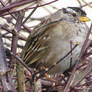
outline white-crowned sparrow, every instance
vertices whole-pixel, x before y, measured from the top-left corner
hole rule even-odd
[[[86,35],[88,31],[88,28],[84,22],[88,21],[89,20],[86,16],[86,13],[81,9],[77,7],[69,7],[67,8],[63,8],[59,10],[55,13],[45,18],[45,21],[37,26],[32,32],[28,38],[28,39],[24,48],[23,53],[23,59],[27,65],[31,67],[31,68],[35,68],[39,69],[40,66],[43,65],[48,68],[50,66],[59,60],[67,53],[71,50],[70,41],[72,41],[72,46],[73,46],[78,42],[80,42],[80,45],[75,48],[72,53],[72,67],[74,64],[76,59],[77,59],[80,52],[82,46],[84,42]],[[57,73],[62,73],[66,70],[69,69],[70,65],[70,57],[71,55],[68,55],[63,61],[58,64],[48,72],[53,74]]]

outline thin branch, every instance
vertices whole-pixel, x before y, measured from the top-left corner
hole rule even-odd
[[[31,31],[27,26],[23,25],[23,26],[30,34]],[[15,16],[12,14],[11,14],[9,10],[7,10],[10,15],[16,20],[17,20],[16,16]],[[1,4],[5,7],[6,7],[3,1],[1,0],[0,0]],[[4,27],[4,29],[5,29],[5,28]],[[8,31],[8,30],[7,29],[7,31]]]
[[[20,36],[18,36],[18,39],[21,40],[26,41],[26,39]],[[3,34],[2,37],[7,38],[12,38],[12,36],[7,36]]]
[[[38,4],[33,10],[27,17],[22,23],[22,25],[26,23],[25,22],[31,17],[29,16],[33,16],[32,15],[36,10],[38,8]]]
[[[64,59],[70,54],[71,54],[71,52],[79,45],[77,44],[68,52],[66,53],[68,54],[66,54],[58,61],[49,67],[49,68],[45,70],[41,76],[38,77],[41,78],[44,74],[48,72],[58,64],[61,62],[63,62]],[[34,73],[33,78],[34,80],[35,75],[36,75],[42,71],[40,71],[35,73]]]
[[[80,8],[82,5],[81,3],[80,0],[77,0],[78,4],[79,2]]]
[[[89,30],[90,31],[88,31],[86,39],[82,47],[78,60],[76,60],[75,65],[75,66],[69,79],[66,85],[66,87],[65,87],[63,92],[67,92],[70,88],[71,85],[70,84],[72,80],[76,70],[78,66],[80,60],[85,51],[87,47],[86,45],[88,41],[88,39],[92,29],[92,22]]]
[[[23,17],[22,13],[18,13],[17,12],[18,16],[15,27],[13,31],[14,32],[12,38],[11,51],[12,52],[15,54],[16,54],[17,48],[18,36],[18,32],[20,31],[22,22],[24,15]],[[15,62],[13,61],[15,61],[12,57],[10,61],[13,63]],[[21,15],[22,15],[22,16],[21,17]]]
[[[89,4],[84,0],[81,1],[84,3],[91,8],[92,8],[91,4]],[[92,3],[92,2],[91,1],[91,3]]]
[[[9,72],[7,71],[9,71],[6,60],[5,61],[6,56],[5,55],[3,46],[1,34],[0,37],[0,78],[2,82],[3,87],[3,91],[5,92],[9,92],[9,91],[13,92],[17,92],[16,91],[14,87],[14,84],[13,84],[11,76]]]
[[[18,60],[16,61],[18,62],[22,65],[32,74],[32,71],[24,62],[19,56],[14,54],[11,52],[11,55]]]
[[[74,87],[78,86],[79,83],[88,75],[92,72],[92,62],[90,62],[85,70],[83,70],[82,74],[80,75],[82,75],[80,79],[76,81],[73,85]]]
[[[87,3],[81,6],[81,8],[85,7],[92,4],[92,2],[88,3]]]
[[[8,28],[3,25],[0,25],[1,29],[5,30],[10,33],[12,33],[12,31],[8,29]]]
[[[70,54],[71,54],[71,53],[78,45],[77,43],[75,46],[71,48],[71,50],[58,61],[56,63],[49,67],[47,72],[50,70],[62,61]]]
[[[21,12],[17,12],[16,15],[17,18],[15,27],[13,31],[14,32],[12,38],[11,50],[16,56],[17,49],[18,35],[18,34],[21,29],[21,25],[24,17],[24,13],[22,10]],[[17,83],[18,87],[18,92],[25,92],[25,88],[24,75],[24,70],[19,63],[18,65],[17,63],[16,70],[17,74],[16,72],[17,78],[17,82],[18,84]],[[17,60],[13,57],[12,56],[10,60],[13,65],[16,61]]]
[[[20,6],[31,2],[34,2],[34,0],[24,0],[26,1],[18,2],[11,4],[10,5],[0,9],[0,14],[4,13],[5,12],[9,11],[9,10]],[[2,4],[3,4],[1,0],[0,1]],[[35,0],[35,1],[36,1],[37,0]]]
[[[31,9],[35,8],[37,6],[33,7],[30,8],[28,7],[18,10],[14,11],[15,10],[11,11],[10,10],[10,14],[15,13],[19,11]],[[47,5],[48,5],[57,1],[59,0],[54,0],[45,4],[39,5],[39,7],[41,7]],[[9,14],[8,13],[2,14],[4,13],[1,13],[0,16],[4,16]],[[5,11],[4,10],[0,10],[0,12],[4,12],[6,12],[7,8],[6,9]]]

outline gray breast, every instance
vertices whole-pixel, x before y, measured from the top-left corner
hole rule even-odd
[[[71,39],[73,43],[72,46],[73,46],[78,42],[80,42],[80,45],[72,52],[73,54],[72,58],[73,58],[72,66],[73,65],[74,65],[76,59],[77,59],[80,52],[82,46],[84,42],[88,31],[87,26],[84,25],[86,24],[76,23],[75,24],[70,22],[64,21],[62,21],[53,28],[52,29],[51,31],[50,29],[49,37],[50,39],[47,41],[49,49],[46,58],[45,56],[45,61],[48,63],[46,64],[47,66],[51,65],[62,58],[64,55],[70,51],[70,43]],[[65,58],[65,60],[61,62],[53,69],[52,70],[51,72],[53,73],[55,72],[59,73],[57,72],[63,72],[70,67],[70,54],[69,56]]]

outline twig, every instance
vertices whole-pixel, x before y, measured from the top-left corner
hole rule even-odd
[[[33,10],[27,17],[22,23],[22,25],[25,24],[25,23],[30,17],[36,10],[38,8],[38,4]]]
[[[5,57],[6,59],[3,46],[1,34],[0,37],[0,78],[2,82],[3,87],[3,91],[5,92],[9,92],[9,91],[13,92],[17,92],[16,91],[14,87],[14,84],[13,84],[11,76],[9,72],[7,71],[9,71],[6,60],[5,61]]]
[[[38,80],[34,82],[34,92],[42,92],[42,86],[41,79],[38,79]]]
[[[81,1],[84,3],[91,8],[92,8],[92,6],[89,4],[84,0]]]
[[[18,39],[21,40],[26,41],[26,39],[20,36],[18,36]],[[7,38],[12,38],[12,36],[7,36],[3,34],[2,37]]]
[[[3,25],[0,25],[1,29],[5,30],[10,33],[12,33],[12,31],[8,29],[6,29],[8,28]]]
[[[90,31],[88,31],[86,39],[82,47],[78,60],[77,61],[76,59],[75,66],[69,79],[66,85],[66,87],[65,87],[63,92],[67,92],[70,88],[71,85],[70,84],[72,80],[78,65],[81,58],[85,51],[87,47],[86,45],[88,41],[88,39],[92,29],[92,22],[89,30]]]
[[[71,51],[70,60],[70,70],[72,66],[72,55],[73,53]],[[70,40],[70,48],[72,51],[72,47],[73,43],[72,45],[72,40]]]
[[[9,10],[6,11],[16,20],[17,19],[15,15],[14,17],[13,13],[12,15]],[[23,25],[23,26],[28,32],[32,32],[31,31],[27,26]],[[1,4],[5,7],[6,7],[3,1],[1,0],[0,0]]]
[[[83,45],[80,53],[79,57],[80,59],[86,50],[89,44],[88,45],[89,40],[88,42],[90,34],[92,30],[92,22],[89,30],[90,31],[88,31],[86,39]]]
[[[54,64],[48,68],[49,69],[45,72],[48,72],[50,70],[62,61],[70,54],[71,54],[71,53],[78,45],[77,43],[71,50],[58,61]]]
[[[30,7],[32,8],[27,7],[19,10],[14,11],[10,11],[10,14],[15,13],[19,11],[31,9],[36,8],[34,7]],[[39,7],[41,7],[55,2],[59,0],[54,0],[45,4],[39,5]],[[5,11],[9,8],[5,7],[7,8],[3,10],[4,9],[0,10],[0,12],[7,12]],[[0,16],[4,16],[9,14],[8,13],[4,14],[1,13]]]
[[[5,12],[9,11],[9,10],[18,7],[25,4],[30,3],[30,2],[34,2],[34,0],[26,0],[27,1],[17,2],[9,5],[10,5],[0,9],[0,14],[4,13]],[[0,1],[1,2],[1,0]],[[36,0],[35,1],[36,1]]]
[[[81,6],[81,8],[85,7],[92,4],[92,2],[88,3],[84,5]]]
[[[5,9],[6,6],[2,0],[0,0],[0,2],[3,6]],[[6,11],[15,19],[17,18],[15,16],[11,14],[9,10]]]
[[[92,72],[92,62],[90,62],[87,67],[82,73],[82,74],[81,78],[77,81],[75,82],[73,86],[75,87],[78,86],[79,83],[88,75]]]
[[[20,31],[23,18],[23,15],[18,13],[18,17],[16,22],[15,29],[12,31],[14,32],[12,38],[11,51],[12,52],[15,54],[16,54],[17,47],[18,35],[19,30]],[[13,64],[15,60],[11,57],[11,60],[10,60]],[[22,15],[22,16],[21,17],[21,15]]]
[[[15,27],[13,31],[14,32],[12,38],[11,50],[16,56],[17,46],[18,38],[18,34],[21,29],[21,26],[24,15],[24,12],[18,12],[17,14],[17,18]],[[24,75],[24,71],[23,67],[19,64],[17,64],[16,68],[17,76],[18,88],[18,92],[25,92],[25,88]],[[15,63],[16,59],[13,57],[11,57],[10,61],[12,62],[10,63]]]
[[[49,68],[44,71],[42,75],[40,75],[38,79],[42,77],[44,74],[48,72],[58,64],[64,60],[70,53],[71,55],[71,53],[78,45],[77,43],[69,52],[68,51],[66,55],[65,55],[58,61],[54,64],[49,67]],[[37,74],[41,72],[40,70],[39,72],[35,72],[33,76],[33,80],[34,78]]]
[[[11,45],[11,44],[4,42],[4,46],[5,45],[8,47],[12,46]],[[17,47],[21,49],[23,49],[24,46],[17,44]]]
[[[11,52],[11,55],[19,61],[16,61],[22,64],[20,65],[23,65],[32,75],[32,71],[24,62],[19,56],[14,54]]]
[[[81,3],[80,0],[77,0],[78,4],[79,2],[80,8],[82,5]]]

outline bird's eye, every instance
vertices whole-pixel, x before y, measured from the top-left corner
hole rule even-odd
[[[72,16],[75,17],[76,17],[76,13],[73,13]]]

